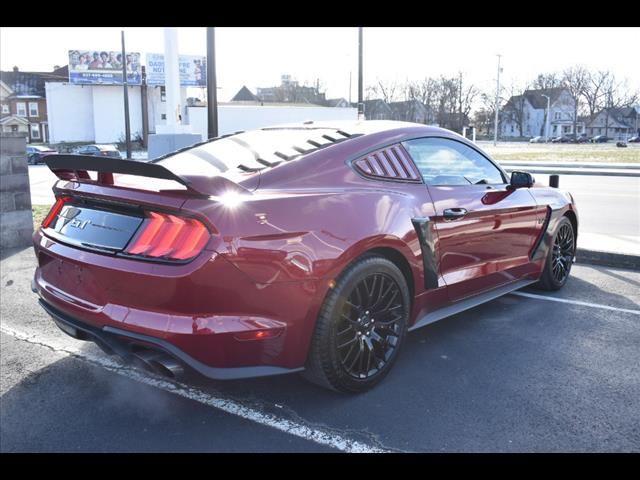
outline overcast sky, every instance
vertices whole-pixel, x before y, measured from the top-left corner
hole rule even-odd
[[[514,81],[527,81],[542,72],[559,71],[571,65],[580,64],[592,69],[610,70],[620,78],[627,78],[632,89],[640,89],[640,63],[637,58],[637,47],[640,43],[640,28],[520,27],[516,28],[476,27],[374,28],[365,27],[364,32],[364,64],[365,86],[379,79],[386,81],[420,80],[426,76],[457,75],[460,71],[480,89],[495,92],[497,53],[501,54],[503,70],[501,80],[507,85]],[[257,87],[277,86],[282,74],[289,74],[302,83],[314,84],[318,77],[329,98],[342,97],[349,98],[349,75],[352,74],[352,100],[357,101],[357,28],[283,27],[249,28],[219,27],[216,31],[216,66],[220,101],[228,101],[244,84],[255,93]],[[50,71],[54,65],[65,65],[68,61],[67,50],[120,50],[120,28],[97,27],[4,28],[0,30],[0,61],[2,71],[17,66],[22,70]],[[127,51],[142,52],[144,65],[147,53],[163,53],[164,46],[163,27],[124,27]],[[178,28],[179,50],[181,54],[206,54],[206,28]]]

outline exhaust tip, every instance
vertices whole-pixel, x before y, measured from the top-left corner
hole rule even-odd
[[[183,376],[184,372],[183,366],[177,361],[165,353],[151,350],[144,350],[131,353],[129,360],[135,367],[161,375],[169,378],[176,379]]]
[[[159,373],[165,376],[176,379],[181,378],[184,374],[184,369],[182,365],[172,358],[164,355],[159,358],[154,359],[151,363],[155,370]]]

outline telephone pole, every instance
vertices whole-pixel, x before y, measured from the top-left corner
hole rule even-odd
[[[208,126],[208,139],[218,137],[217,85],[215,63],[215,27],[207,27],[207,94]]]
[[[500,75],[501,69],[500,65],[501,55],[499,54],[497,55],[498,59],[497,80],[496,98],[495,103],[495,114],[494,137],[494,141],[493,143],[495,147],[497,142],[498,126],[499,103],[500,81]]]
[[[122,62],[123,85],[124,101],[125,127],[126,159],[131,159],[131,141],[129,112],[128,89],[126,63],[127,65],[126,58],[124,29],[121,33]]]

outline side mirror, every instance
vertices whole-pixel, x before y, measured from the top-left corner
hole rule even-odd
[[[510,181],[510,186],[515,189],[520,188],[527,188],[532,187],[535,182],[534,177],[530,173],[522,171],[512,171]]]

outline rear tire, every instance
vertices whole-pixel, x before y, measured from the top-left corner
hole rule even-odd
[[[545,263],[545,267],[541,277],[536,286],[541,289],[551,291],[558,290],[563,287],[569,277],[570,272],[576,248],[575,241],[575,233],[571,222],[565,215],[560,221],[555,231],[552,244]]]
[[[352,393],[364,392],[380,382],[389,371],[396,360],[406,335],[411,303],[409,289],[402,273],[396,265],[387,259],[375,256],[368,256],[349,266],[336,280],[336,286],[329,291],[320,312],[313,335],[304,376],[314,383],[333,390]]]

